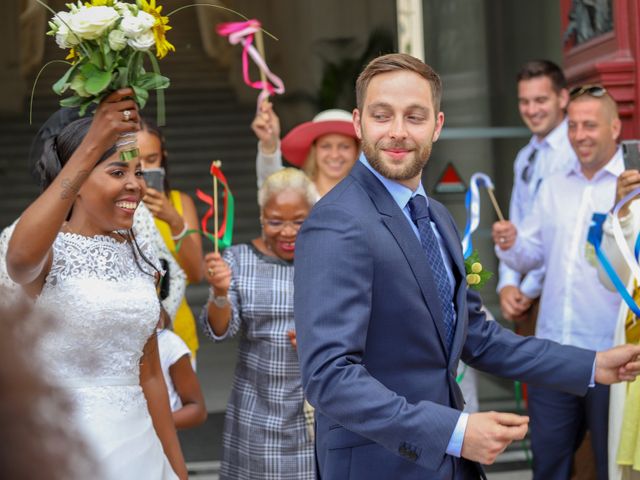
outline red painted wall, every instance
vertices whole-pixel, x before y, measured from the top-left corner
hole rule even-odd
[[[640,0],[612,0],[614,30],[576,46],[572,42],[565,45],[563,51],[565,73],[571,86],[575,85],[595,83],[605,86],[618,104],[620,115],[623,125],[621,139],[640,138]],[[561,15],[562,35],[566,31],[572,0],[561,0]]]

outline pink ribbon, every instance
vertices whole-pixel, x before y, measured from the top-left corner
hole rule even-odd
[[[230,44],[235,45],[240,43],[243,45],[242,62],[243,79],[247,85],[253,88],[262,90],[258,98],[258,109],[264,100],[273,94],[281,94],[285,92],[283,81],[277,76],[271,72],[265,61],[253,45],[254,34],[260,30],[261,25],[258,20],[252,19],[244,22],[231,22],[219,24],[216,28],[217,33],[222,36],[228,36]],[[258,67],[264,74],[267,80],[252,81],[249,76],[249,67],[248,56],[250,56]]]

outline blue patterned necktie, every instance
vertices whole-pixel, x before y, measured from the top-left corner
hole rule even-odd
[[[411,219],[417,227],[419,232],[421,244],[427,258],[427,262],[431,269],[434,278],[441,303],[446,335],[447,348],[451,349],[455,326],[455,312],[452,302],[453,296],[453,292],[442,256],[439,244],[435,234],[430,224],[430,218],[426,198],[421,195],[414,195],[408,203]]]

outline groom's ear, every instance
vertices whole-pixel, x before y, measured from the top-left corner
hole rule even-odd
[[[362,140],[361,121],[361,117],[360,112],[357,108],[353,110],[352,115],[352,119],[354,128],[356,135],[360,141]]]
[[[438,139],[441,133],[443,127],[444,121],[444,113],[442,112],[438,112],[436,116],[436,125],[432,139],[432,142],[436,142]]]

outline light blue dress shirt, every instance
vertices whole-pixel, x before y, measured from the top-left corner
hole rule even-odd
[[[416,195],[421,195],[425,197],[428,205],[429,199],[421,182],[415,191],[395,181],[388,179],[371,167],[364,154],[360,154],[359,161],[376,176],[385,187],[404,214],[418,239],[420,238],[418,229],[411,219],[410,212],[408,205],[409,200]],[[447,447],[446,453],[453,456],[460,457],[465,432],[468,419],[468,413],[461,412],[461,413]],[[431,220],[430,225],[436,236],[452,290],[455,291],[455,279],[453,274],[452,261],[447,252],[446,246],[434,222]]]

